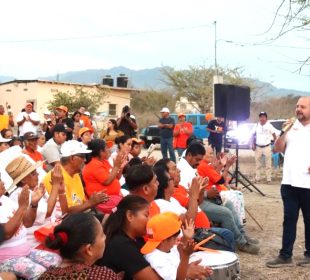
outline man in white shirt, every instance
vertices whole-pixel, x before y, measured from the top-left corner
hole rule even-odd
[[[198,143],[194,143],[190,145],[189,145],[186,151],[185,152],[185,157],[182,157],[178,163],[177,166],[180,171],[180,173],[181,179],[179,184],[187,189],[188,189],[192,182],[193,178],[197,176],[197,168],[200,162],[203,158],[206,152],[204,146]]]
[[[267,266],[272,268],[277,267],[290,266],[294,265],[292,259],[293,248],[296,236],[296,226],[299,216],[299,210],[301,209],[303,215],[305,227],[305,245],[304,258],[297,263],[299,266],[310,267],[310,178],[310,96],[299,98],[296,107],[296,116],[297,120],[294,122],[291,120],[287,122],[275,144],[275,152],[285,152],[283,171],[283,177],[281,187],[281,193],[284,209],[283,235],[282,238],[282,247],[277,258],[266,263]]]
[[[18,114],[16,119],[19,130],[19,136],[23,136],[26,132],[32,132],[37,135],[38,126],[39,128],[40,120],[39,115],[35,112],[33,112],[33,107],[32,103],[26,103],[24,112],[21,112]]]
[[[271,183],[272,158],[271,141],[276,139],[276,134],[277,130],[273,126],[267,119],[267,112],[259,112],[259,121],[255,127],[252,134],[253,136],[253,150],[255,150],[255,182],[259,182],[261,178],[261,172],[263,168],[263,164],[265,161],[265,168],[267,180],[267,184]]]

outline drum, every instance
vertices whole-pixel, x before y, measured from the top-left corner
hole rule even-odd
[[[190,258],[190,263],[199,259],[201,259],[200,265],[212,267],[213,271],[213,275],[206,279],[215,280],[236,280],[240,279],[240,271],[239,260],[236,254],[231,252],[225,251],[209,252],[203,251],[199,251],[192,254]]]

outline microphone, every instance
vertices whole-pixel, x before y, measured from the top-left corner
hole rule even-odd
[[[280,137],[281,136],[285,133],[290,130],[294,123],[296,119],[293,117],[294,118],[290,118],[284,125],[281,131]]]

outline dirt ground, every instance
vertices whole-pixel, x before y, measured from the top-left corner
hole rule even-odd
[[[310,279],[310,272],[309,268],[303,268],[296,266],[285,268],[276,268],[272,269],[265,266],[265,262],[277,256],[281,246],[282,236],[283,208],[280,193],[280,185],[282,174],[282,170],[273,170],[273,180],[271,185],[263,184],[255,184],[266,196],[263,196],[256,191],[250,192],[247,188],[243,188],[246,208],[263,228],[263,231],[259,228],[251,217],[247,213],[247,217],[246,229],[249,236],[259,239],[261,243],[261,249],[259,255],[252,255],[240,252],[239,257],[241,269],[241,280],[261,280],[265,279],[278,280],[306,280]],[[255,166],[254,159],[254,152],[247,150],[240,150],[239,155],[239,170],[251,180],[254,181]],[[297,236],[294,248],[294,263],[303,258],[304,244],[304,228],[302,214],[300,218],[298,224]],[[162,157],[158,149],[153,155],[158,159]]]
[[[261,184],[255,185],[266,195],[264,197],[257,192],[251,192],[244,188],[245,206],[263,228],[263,231],[258,227],[251,217],[247,216],[247,220],[246,229],[249,235],[259,239],[261,242],[261,249],[258,257],[240,252],[239,254],[241,269],[241,279],[257,280],[261,279],[284,280],[294,279],[297,280],[310,279],[310,272],[309,268],[303,268],[296,266],[285,268],[278,268],[270,269],[265,266],[265,262],[276,256],[281,246],[282,237],[283,208],[280,193],[280,185],[282,174],[281,170],[273,170],[273,181],[271,185]],[[240,171],[250,179],[254,179],[255,166],[254,159],[250,151],[245,152],[241,151],[240,160]],[[294,263],[303,258],[304,244],[304,228],[302,216],[300,212],[300,217],[297,228],[297,236],[294,248]]]

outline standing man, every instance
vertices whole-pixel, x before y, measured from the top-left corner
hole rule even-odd
[[[280,136],[275,143],[275,148],[276,152],[285,152],[283,171],[283,175],[281,187],[281,193],[284,209],[284,216],[282,242],[282,247],[277,258],[266,263],[267,266],[272,268],[276,267],[293,266],[292,257],[293,247],[296,236],[296,225],[298,220],[300,208],[303,215],[305,227],[305,247],[304,258],[297,263],[299,266],[310,267],[310,177],[310,96],[299,98],[296,107],[296,114],[297,120],[294,122],[288,121],[284,127]]]
[[[168,158],[167,150],[169,150],[169,155],[171,160],[175,162],[176,162],[176,159],[173,147],[173,132],[175,124],[175,122],[173,118],[169,116],[170,112],[168,108],[164,107],[160,112],[162,116],[159,120],[159,122],[158,126],[160,129],[160,136],[161,152],[164,159]]]
[[[226,126],[224,122],[224,118],[220,117],[216,117],[215,119],[211,120],[208,124],[207,129],[210,133],[208,138],[208,142],[211,146],[216,152],[216,154],[220,153],[222,149],[222,146],[223,136],[226,130]]]
[[[68,108],[65,106],[60,106],[56,108],[57,112],[57,123],[63,124],[66,130],[67,137],[66,141],[71,140],[73,139],[73,135],[74,123],[73,119],[68,117]]]
[[[272,158],[271,141],[276,139],[276,131],[277,131],[269,121],[267,121],[267,112],[259,112],[259,121],[254,128],[253,135],[253,146],[252,148],[255,152],[255,180],[257,183],[260,181],[261,173],[263,166],[263,162],[265,162],[265,167],[267,180],[267,184],[271,183]]]
[[[178,156],[181,157],[183,153],[187,146],[186,143],[188,138],[192,135],[193,131],[193,128],[191,123],[190,122],[186,122],[186,116],[183,112],[178,115],[178,122],[175,126],[173,133],[174,139],[174,146],[178,153]]]
[[[4,114],[5,110],[3,105],[0,105],[0,131],[4,129],[8,129],[10,126],[13,127],[14,127],[14,123],[12,114],[9,112],[8,111],[8,115]]]
[[[117,119],[117,122],[118,130],[122,131],[125,135],[129,135],[131,137],[135,137],[136,133],[135,131],[137,128],[136,120],[134,116],[132,115],[130,111],[130,107],[127,105],[125,106],[124,106],[122,110],[121,117]]]
[[[19,136],[21,137],[27,132],[32,132],[35,134],[37,134],[39,123],[40,125],[40,120],[39,115],[35,112],[33,110],[33,104],[31,103],[26,103],[24,111],[18,114],[16,119],[19,130]]]

